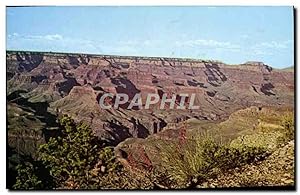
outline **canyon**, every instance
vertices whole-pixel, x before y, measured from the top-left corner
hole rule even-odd
[[[168,130],[176,129],[179,124],[187,120],[193,120],[213,122],[225,121],[233,112],[253,106],[260,107],[281,107],[294,108],[294,70],[279,70],[260,62],[251,61],[236,65],[229,65],[219,61],[209,60],[150,57],[118,56],[86,54],[78,54],[42,52],[7,51],[6,55],[7,67],[7,95],[8,129],[9,143],[12,148],[16,147],[16,140],[21,136],[23,140],[24,147],[19,148],[25,153],[35,147],[37,143],[42,142],[54,134],[57,127],[55,118],[60,115],[67,114],[77,121],[83,121],[89,124],[97,136],[115,146],[129,138],[139,138],[144,139],[152,135]],[[178,94],[195,94],[195,105],[199,105],[199,109],[159,109],[159,105],[154,105],[148,109],[140,109],[137,105],[128,110],[128,102],[117,108],[104,109],[99,106],[99,100],[106,93],[116,94],[121,93],[126,94],[129,100],[133,99],[136,94],[141,94],[143,105],[146,100],[147,94],[157,94],[161,99],[164,93],[169,98],[173,96],[180,98]],[[189,97],[183,104],[188,105]]]

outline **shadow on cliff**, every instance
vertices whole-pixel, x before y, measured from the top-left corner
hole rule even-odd
[[[19,90],[12,93],[7,96],[7,101],[11,103],[14,103],[18,105],[25,111],[30,112],[34,112],[35,117],[36,117],[42,122],[46,124],[42,131],[46,141],[51,137],[57,135],[57,132],[52,130],[48,130],[47,128],[55,128],[59,127],[59,125],[57,121],[57,116],[49,112],[48,112],[47,108],[49,107],[49,103],[45,102],[37,102],[33,103],[28,101],[28,98],[21,97],[21,93],[27,92],[23,90]]]
[[[35,68],[42,62],[43,58],[43,54],[30,54],[23,52],[18,52],[16,56],[19,63],[18,67],[18,71],[22,72],[26,71],[29,72]]]
[[[126,78],[120,77],[122,78],[111,78],[111,82],[116,85],[116,92],[119,93],[123,93],[128,95],[129,99],[130,100],[126,103],[122,105],[119,106],[122,108],[126,110],[130,103],[128,102],[131,100],[132,100],[135,95],[141,92],[140,90],[136,88],[136,87],[131,81]],[[136,107],[131,108],[134,110],[138,110],[138,107],[134,106]]]
[[[111,138],[107,138],[106,141],[108,145],[115,146],[119,144],[121,142],[128,138],[134,138],[132,137],[139,138],[143,138],[143,139],[149,136],[150,134],[148,129],[144,126],[136,119],[132,117],[129,121],[129,122],[133,124],[133,129],[131,130],[127,127],[118,121],[113,120],[107,121],[107,125],[106,128],[109,129],[105,131],[110,135]]]

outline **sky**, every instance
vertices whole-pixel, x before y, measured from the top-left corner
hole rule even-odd
[[[229,64],[239,64],[248,61],[261,61],[273,67],[278,68],[290,67],[294,64],[293,7],[187,7],[127,7],[118,6],[114,7],[6,7],[6,50],[19,50],[65,52],[117,55],[190,58],[219,60]]]

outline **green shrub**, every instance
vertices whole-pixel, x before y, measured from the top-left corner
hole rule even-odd
[[[204,152],[204,147],[208,150],[213,150],[218,146],[208,137],[204,139],[186,140],[185,145],[180,145],[176,142],[164,143],[162,147],[162,150],[160,155],[162,159],[162,166],[170,176],[170,180],[172,180],[178,185],[174,186],[170,186],[168,187],[180,188],[184,188],[189,186],[191,182],[204,177],[207,175],[207,171],[209,168],[209,164],[205,161]]]
[[[164,144],[166,148],[161,154],[162,156],[162,166],[170,176],[170,179],[176,182],[175,188],[182,188],[193,187],[209,178],[213,177],[222,171],[256,161],[264,158],[269,154],[264,147],[250,147],[245,145],[241,145],[238,147],[233,147],[229,144],[218,143],[210,136],[205,135],[192,140],[188,140],[185,144],[180,146],[175,143],[170,143]]]
[[[40,180],[36,174],[37,171],[35,166],[34,168],[33,164],[27,162],[22,164],[17,165],[16,169],[17,171],[16,183],[13,185],[13,189],[22,190],[43,189],[44,187],[42,181]]]
[[[277,147],[278,145],[278,141],[277,143],[278,138],[282,136],[282,132],[281,134],[278,130],[272,130],[272,132],[259,132],[248,135],[241,136],[235,139],[230,142],[230,146],[233,148],[242,148],[246,147],[255,148],[262,148],[270,152],[274,151]]]
[[[65,116],[60,120],[61,128],[61,134],[57,137],[51,137],[47,143],[40,146],[39,151],[39,158],[50,171],[50,175],[54,178],[57,188],[86,189],[96,188],[101,188],[106,176],[112,172],[121,169],[121,165],[115,159],[113,148],[107,147],[101,149],[101,144],[96,136],[94,136],[92,130],[86,124],[82,123],[76,124],[69,116]]]
[[[295,134],[295,130],[294,126],[295,128],[294,119],[294,115],[295,114],[292,113],[284,115],[282,120],[281,124],[283,127],[282,131],[283,135],[283,138],[281,138],[281,141],[285,143],[289,141],[294,139]]]
[[[48,142],[40,146],[39,151],[39,157],[41,160],[50,171],[51,176],[55,178],[58,186],[62,184],[68,180],[72,180],[76,185],[83,186],[87,185],[89,178],[89,172],[93,167],[97,160],[95,157],[99,150],[99,149],[95,142],[95,138],[92,133],[92,130],[86,125],[82,123],[76,125],[74,121],[68,116],[64,116],[60,121],[62,128],[61,135],[55,138],[55,137],[50,138]]]

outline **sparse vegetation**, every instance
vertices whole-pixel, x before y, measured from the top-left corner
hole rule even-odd
[[[57,137],[50,138],[48,142],[40,146],[38,152],[38,161],[33,163],[25,162],[17,166],[17,175],[14,189],[132,189],[174,189],[206,187],[251,186],[274,184],[293,185],[293,165],[290,157],[292,149],[291,141],[294,137],[294,124],[293,113],[284,115],[278,124],[273,126],[257,125],[256,130],[250,135],[243,135],[223,143],[212,134],[207,132],[197,136],[187,137],[187,129],[180,128],[178,140],[159,140],[157,147],[161,149],[159,154],[160,164],[154,165],[142,145],[135,152],[139,154],[135,157],[130,154],[128,158],[129,166],[125,167],[115,158],[114,148],[105,146],[101,143],[88,126],[83,123],[76,124],[70,117],[64,116],[60,119],[61,131]],[[289,144],[287,160],[277,165],[283,178],[275,178],[270,176],[268,170],[274,167],[273,163],[277,163],[277,152],[285,144]],[[284,162],[289,162],[288,167],[284,168]],[[263,170],[263,172],[257,172],[256,169]],[[48,175],[47,182],[44,178]],[[269,167],[267,171],[264,167]]]

